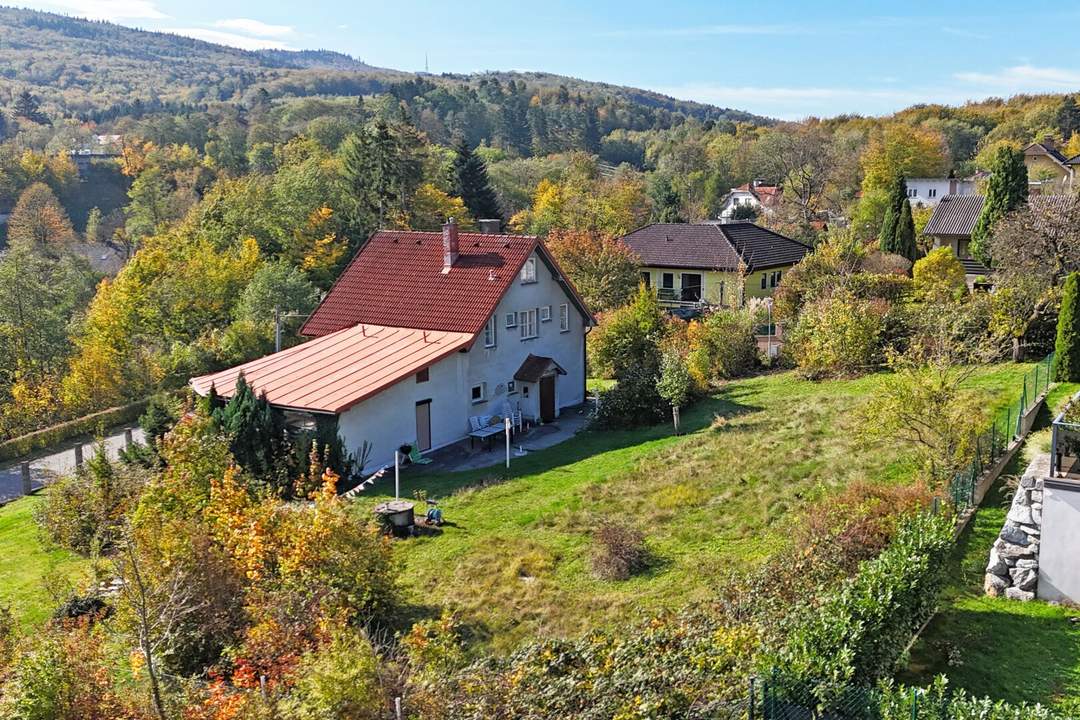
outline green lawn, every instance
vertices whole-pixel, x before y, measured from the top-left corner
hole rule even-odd
[[[986,597],[981,588],[989,550],[1004,522],[1011,496],[1005,482],[999,482],[987,497],[957,547],[950,583],[942,608],[913,649],[910,665],[900,678],[906,682],[926,683],[936,674],[946,674],[952,684],[975,694],[1016,702],[1037,702],[1053,706],[1069,715],[1080,714],[1080,610],[1037,602],[1025,603]],[[1055,410],[1043,410],[1037,428],[1005,474],[1019,476],[1035,453],[1049,450],[1049,424],[1052,416],[1080,386],[1060,385],[1052,391],[1047,404]]]
[[[811,383],[788,371],[735,382],[683,414],[687,435],[674,438],[668,426],[621,432],[588,431],[563,444],[515,461],[511,479],[503,482],[500,469],[446,474],[418,471],[403,475],[403,495],[421,487],[439,499],[449,524],[440,534],[398,544],[409,599],[420,612],[444,605],[457,608],[491,647],[505,651],[524,639],[541,635],[572,636],[599,624],[620,622],[630,613],[677,606],[708,597],[731,569],[759,561],[784,541],[786,525],[798,509],[856,480],[904,482],[913,470],[896,451],[859,442],[857,409],[885,377],[881,374],[852,380]],[[649,571],[624,583],[596,580],[589,571],[590,529],[604,517],[620,518],[644,530],[654,561]],[[1003,365],[981,371],[972,381],[994,406],[1010,400],[1027,365]]]
[[[61,589],[67,581],[73,581],[87,573],[87,560],[62,549],[47,549],[40,540],[37,526],[33,519],[33,508],[42,501],[40,495],[21,499],[0,508],[0,602],[10,605],[22,629],[28,629],[44,620],[51,612],[54,602],[47,587],[53,583]]]

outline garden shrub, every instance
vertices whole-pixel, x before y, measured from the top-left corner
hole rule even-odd
[[[613,522],[605,522],[598,526],[593,535],[594,546],[591,561],[594,573],[599,577],[606,580],[625,580],[646,567],[648,562],[648,553],[643,533],[639,530],[626,525]]]
[[[346,626],[334,626],[329,629],[330,640],[322,646],[303,655],[292,673],[295,683],[290,692],[278,705],[281,716],[298,720],[381,720],[388,717],[388,706],[380,683],[379,672],[380,661],[370,640],[362,631]]]
[[[648,718],[682,718],[686,720],[713,720],[746,698],[746,679],[752,671],[751,660],[760,641],[752,626],[729,624],[705,609],[696,608],[623,624],[618,629],[598,631],[574,641],[551,640],[529,644],[507,658],[487,658],[474,662],[458,672],[445,674],[408,691],[409,709],[418,719],[488,720],[492,718],[519,718],[523,720],[644,720]]]
[[[145,410],[139,418],[139,426],[144,431],[147,443],[153,446],[171,429],[181,414],[182,409],[178,400],[170,394],[164,393],[157,393],[149,398]]]
[[[85,555],[96,549],[108,549],[118,540],[125,514],[137,501],[147,479],[144,471],[141,467],[110,463],[103,445],[99,444],[90,458],[71,475],[63,477],[53,484],[44,496],[44,502],[36,509],[35,519],[51,540],[61,546]]]
[[[857,298],[847,291],[838,291],[835,295],[807,304],[788,338],[785,348],[790,353],[804,376],[813,379],[834,376],[850,375],[865,371],[881,361],[881,336],[885,326],[884,319],[890,304],[881,300],[868,300]]]
[[[655,371],[642,367],[627,369],[614,387],[600,393],[596,419],[596,423],[599,427],[607,429],[622,429],[654,424],[663,421],[669,416],[670,406],[660,395],[657,389],[658,378]]]
[[[955,300],[967,293],[967,286],[964,268],[950,247],[940,247],[932,250],[924,257],[915,262],[913,269],[914,290],[917,297],[925,301],[936,302]]]
[[[869,684],[891,675],[899,658],[915,632],[933,614],[944,579],[945,567],[952,548],[953,522],[947,515],[920,513],[904,520],[890,545],[876,558],[863,563],[854,577],[818,604],[806,604],[788,620],[787,641],[773,661],[796,678],[816,684],[816,694],[823,700],[848,683]]]
[[[658,371],[660,360],[660,346],[667,333],[665,314],[659,303],[656,292],[642,285],[631,303],[600,316],[599,325],[589,335],[590,364],[594,375],[622,380],[627,373],[638,367],[651,372]]]
[[[757,342],[754,334],[756,319],[753,312],[746,308],[733,309],[721,308],[709,313],[701,322],[692,322],[688,332],[691,347],[688,359],[692,374],[704,383],[720,379],[728,379],[742,376],[750,372],[757,365],[758,353]]]
[[[49,448],[67,439],[98,432],[103,428],[107,428],[136,420],[146,407],[146,400],[104,410],[8,440],[0,443],[0,461],[15,459],[26,455],[36,450]]]
[[[948,688],[948,679],[944,676],[937,676],[931,685],[925,688],[912,688],[894,685],[890,682],[883,682],[878,689],[879,698],[878,707],[880,720],[909,720],[913,717],[923,720],[1065,720],[1063,717],[1040,705],[1020,704],[1016,705],[988,698],[975,698],[962,689]]]

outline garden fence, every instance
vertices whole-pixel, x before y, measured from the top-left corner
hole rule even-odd
[[[1023,421],[1028,412],[1040,402],[1041,396],[1048,391],[1051,384],[1054,367],[1054,354],[1050,353],[1024,375],[1019,399],[996,412],[988,427],[973,439],[975,445],[970,463],[954,477],[949,486],[950,498],[958,511],[966,510],[975,505],[975,494],[979,479],[985,470],[990,467],[1006,453],[1012,441],[1024,434]]]

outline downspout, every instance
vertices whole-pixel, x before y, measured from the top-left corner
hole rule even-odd
[[[592,322],[586,324],[583,342],[583,403],[587,400],[588,396],[587,391],[588,372],[587,351],[587,337],[593,328]]]

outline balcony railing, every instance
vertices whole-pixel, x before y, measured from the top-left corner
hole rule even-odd
[[[708,304],[702,298],[702,288],[698,287],[689,287],[685,288],[657,288],[658,299],[666,305],[690,307],[699,307]]]
[[[1056,477],[1080,477],[1080,392],[1072,399],[1063,411],[1054,418],[1052,425],[1051,452],[1051,474]]]

